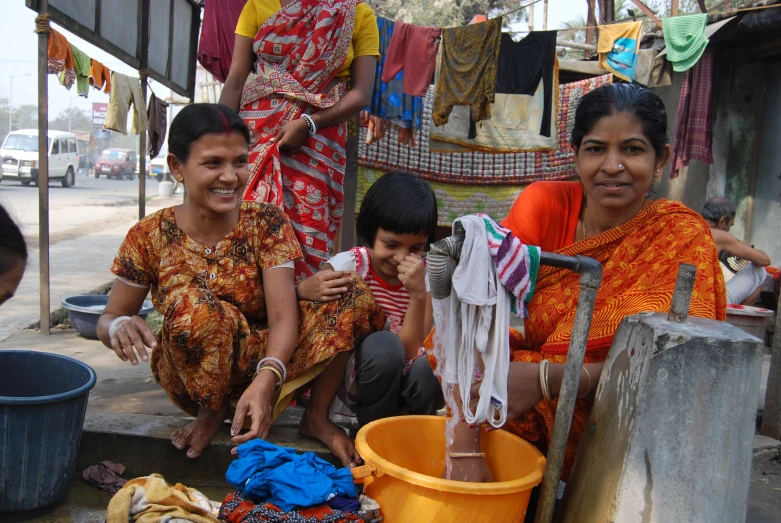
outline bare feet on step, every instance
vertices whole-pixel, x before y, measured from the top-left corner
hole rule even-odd
[[[343,466],[352,468],[362,463],[362,459],[358,453],[353,442],[342,429],[337,426],[328,418],[327,414],[320,415],[312,412],[308,409],[302,417],[299,426],[299,430],[302,435],[319,440],[324,444],[328,446],[332,453],[341,461]]]
[[[193,459],[198,458],[209,444],[214,436],[219,430],[225,421],[226,409],[224,408],[217,412],[213,411],[200,410],[197,415],[195,420],[186,426],[174,432],[171,436],[171,440],[173,444],[177,449],[182,450],[189,447],[186,454],[188,458]]]

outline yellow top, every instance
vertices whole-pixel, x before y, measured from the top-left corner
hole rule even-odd
[[[337,72],[336,77],[349,78],[352,61],[358,56],[380,56],[379,49],[379,33],[375,14],[371,7],[363,2],[357,3],[353,38],[345,62]],[[282,8],[279,0],[248,0],[243,9],[237,24],[236,34],[254,39],[260,27],[265,21]]]

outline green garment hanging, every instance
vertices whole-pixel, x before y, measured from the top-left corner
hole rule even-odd
[[[662,19],[665,43],[667,50],[667,59],[672,63],[674,71],[679,72],[687,71],[697,63],[707,47],[709,41],[705,33],[707,14],[698,14],[687,16],[680,16]]]

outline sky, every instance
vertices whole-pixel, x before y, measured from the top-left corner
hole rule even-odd
[[[34,21],[36,13],[26,7],[24,0],[1,0],[3,5],[2,14],[0,18],[0,31],[5,45],[0,46],[0,97],[9,98],[10,78],[13,74],[13,106],[25,104],[37,104],[37,58],[38,38],[34,31]],[[93,102],[108,102],[108,95],[91,88],[87,99],[76,96],[75,85],[70,91],[60,85],[55,75],[48,75],[50,119],[53,119],[71,105],[90,112]],[[107,53],[93,46],[58,26],[53,24],[69,41],[91,57],[100,61],[111,69],[124,74],[137,77],[137,73],[134,69]],[[548,29],[560,28],[562,23],[586,12],[587,0],[550,0],[548,12]],[[535,10],[535,29],[542,30],[543,3],[539,2],[533,6]],[[155,82],[151,82],[151,87],[157,96],[163,98],[170,95],[170,90]],[[518,27],[519,31],[526,27]]]

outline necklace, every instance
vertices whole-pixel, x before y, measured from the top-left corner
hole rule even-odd
[[[586,222],[588,209],[586,205],[583,218],[582,223],[583,241],[587,239],[586,234]]]

